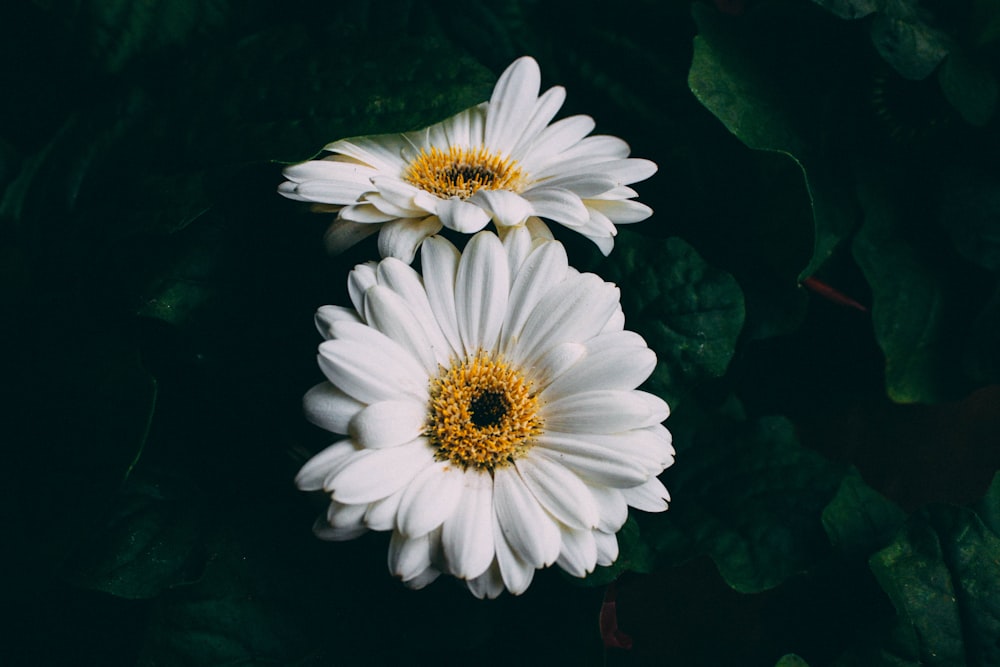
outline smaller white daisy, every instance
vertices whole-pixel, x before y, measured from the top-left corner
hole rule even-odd
[[[635,388],[651,374],[657,359],[639,335],[625,330],[618,289],[593,274],[581,274],[568,265],[563,245],[554,241],[532,241],[526,228],[512,229],[503,243],[490,231],[473,236],[463,254],[441,236],[428,239],[421,250],[422,275],[395,257],[356,267],[347,281],[354,309],[325,305],[315,319],[325,341],[319,347],[319,364],[327,380],[305,394],[306,417],[324,429],[347,436],[308,460],[295,479],[300,489],[329,493],[332,503],[314,527],[318,537],[331,540],[351,539],[368,530],[391,531],[388,568],[409,586],[419,589],[444,572],[464,580],[477,597],[497,597],[505,588],[516,595],[527,589],[536,569],[556,564],[578,578],[617,559],[616,533],[627,519],[629,506],[652,512],[667,510],[668,493],[656,476],[674,461],[671,436],[661,423],[670,412],[663,400]]]
[[[617,224],[637,223],[653,214],[649,207],[632,199],[638,194],[628,186],[653,176],[657,167],[650,160],[629,158],[630,147],[618,137],[589,135],[596,125],[590,116],[576,115],[551,123],[566,97],[564,88],[556,86],[539,95],[540,71],[535,59],[523,57],[511,64],[498,80],[490,100],[418,132],[344,138],[326,146],[327,157],[287,167],[278,192],[289,198],[314,203],[319,211],[339,212],[325,239],[330,252],[340,252],[380,228],[378,243],[381,255],[411,262],[420,243],[445,227],[461,233],[477,233],[492,220],[503,237],[506,228],[526,226],[536,238],[553,238],[543,219],[569,227],[595,242],[604,254],[611,252]]]

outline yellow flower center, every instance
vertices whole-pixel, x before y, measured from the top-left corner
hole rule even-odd
[[[429,151],[423,150],[407,167],[402,179],[419,188],[445,198],[454,197],[466,199],[478,190],[507,190],[518,191],[523,182],[523,174],[516,161],[494,154],[482,147],[473,149],[453,145],[445,152],[433,146]]]
[[[541,433],[542,423],[538,413],[539,402],[533,392],[531,383],[517,370],[509,366],[501,359],[493,359],[484,352],[454,363],[448,368],[441,367],[440,374],[430,382],[430,412],[426,432],[437,449],[438,460],[449,460],[460,466],[489,470],[508,464],[530,448],[532,439]]]

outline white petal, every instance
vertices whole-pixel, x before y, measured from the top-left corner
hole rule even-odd
[[[630,200],[617,200],[587,199],[583,202],[590,208],[598,210],[615,224],[627,224],[639,222],[651,216],[653,212],[651,208],[642,203]]]
[[[348,425],[352,417],[363,408],[364,404],[351,397],[335,386],[328,382],[323,382],[311,388],[303,398],[303,408],[306,419],[312,423],[331,432],[344,434],[348,433]]]
[[[291,181],[299,182],[318,180],[338,181],[363,187],[365,191],[371,189],[371,177],[377,174],[377,170],[359,163],[324,159],[322,160],[313,160],[289,166],[283,170],[282,175]]]
[[[411,536],[423,535],[438,527],[451,516],[462,499],[466,483],[465,474],[448,461],[438,461],[422,470],[409,484],[403,497],[397,518],[397,527],[403,534]]]
[[[482,145],[485,120],[488,104],[484,103],[464,110],[440,123],[441,131],[444,136],[444,143],[435,145],[474,147]]]
[[[482,574],[467,581],[466,584],[469,589],[477,599],[495,599],[503,592],[504,588],[503,578],[495,560]]]
[[[508,343],[507,350],[513,360],[527,364],[544,354],[547,349],[565,342],[584,342],[596,335],[618,305],[619,291],[593,274],[584,274],[566,280],[547,291],[530,312],[519,334],[520,341],[515,345]]]
[[[615,390],[594,390],[567,395],[547,403],[544,408],[544,416],[546,427],[556,431],[571,433],[585,433],[610,434],[643,427],[656,423],[665,419],[652,403],[643,396],[644,392]]]
[[[316,537],[322,540],[329,541],[344,541],[353,539],[367,532],[367,527],[362,523],[345,527],[335,528],[329,525],[324,517],[318,517],[314,523],[312,530]]]
[[[442,227],[440,220],[437,216],[429,216],[421,219],[411,218],[390,221],[381,227],[378,242],[379,252],[382,257],[395,257],[408,264],[413,262],[417,248],[422,244],[424,240],[440,231]]]
[[[439,202],[433,212],[437,214],[444,226],[455,231],[463,233],[475,233],[482,229],[490,221],[490,216],[485,210],[474,204],[457,198],[450,198]]]
[[[383,448],[392,447],[410,442],[420,436],[426,420],[426,407],[417,401],[401,400],[374,403],[357,412],[349,422],[349,432],[353,441],[364,448]]]
[[[580,196],[564,188],[551,188],[545,187],[524,192],[524,198],[530,202],[533,214],[540,217],[549,219],[566,226],[575,227],[582,225],[588,220],[589,214],[582,201]]]
[[[415,359],[419,360],[428,376],[436,373],[438,362],[422,325],[403,298],[387,287],[376,285],[365,292],[364,307],[364,317],[368,324],[384,334],[397,343]]]
[[[509,155],[517,143],[529,121],[537,100],[540,84],[540,71],[536,61],[532,57],[525,56],[514,61],[503,73],[498,80],[488,105],[484,137],[486,147],[501,154]]]
[[[348,440],[342,440],[326,448],[315,455],[302,467],[295,478],[295,482],[298,488],[304,491],[314,491],[324,489],[323,485],[331,470],[337,468],[348,460],[357,451],[353,443]]]
[[[531,193],[536,189],[559,188],[573,193],[582,198],[597,196],[613,188],[617,183],[610,177],[601,173],[589,172],[578,173],[574,170],[574,173],[564,173],[556,172],[557,175],[538,181],[524,193],[527,198],[531,198]]]
[[[531,379],[540,387],[544,387],[570,369],[586,356],[586,347],[578,343],[563,343],[550,349],[531,367],[526,371]],[[548,390],[544,389],[539,393],[539,397]]]
[[[611,566],[619,556],[619,546],[615,534],[596,530],[593,534],[595,540],[597,551],[597,564],[603,566]]]
[[[559,531],[555,522],[544,510],[523,480],[514,466],[508,466],[494,470],[494,505],[496,516],[507,542],[517,555],[526,563],[534,567],[544,567],[552,564],[558,556],[560,545]]]
[[[535,104],[531,117],[521,130],[521,136],[511,152],[511,156],[516,160],[532,149],[533,143],[541,132],[545,128],[560,109],[566,98],[566,90],[559,85],[551,88],[541,95]]]
[[[371,183],[376,187],[379,194],[388,202],[400,209],[410,212],[421,210],[413,204],[414,199],[422,190],[398,178],[385,175],[378,175],[371,178]]]
[[[596,565],[597,557],[597,546],[593,530],[575,530],[564,528],[562,532],[562,540],[563,546],[557,564],[572,576],[583,577],[593,571]]]
[[[572,470],[586,481],[596,485],[606,485],[620,488],[636,486],[645,482],[649,476],[646,465],[629,457],[614,456],[606,447],[589,444],[576,435],[547,432],[538,437],[532,453],[539,456],[545,456]]]
[[[357,312],[352,309],[340,306],[326,305],[319,308],[314,317],[314,322],[319,332],[324,339],[332,339],[332,324],[337,321],[350,321],[359,323],[362,321]]]
[[[337,219],[329,226],[324,235],[323,240],[324,247],[329,254],[336,255],[357,244],[378,230],[379,226],[375,224],[365,224],[343,219]]]
[[[652,477],[642,485],[622,490],[623,496],[630,506],[648,512],[660,512],[667,509],[670,496],[663,484],[656,477]]]
[[[507,312],[504,318],[501,351],[506,355],[512,354],[514,348],[520,345],[521,333],[525,323],[541,299],[556,285],[561,284],[566,275],[568,262],[564,246],[559,243],[543,243],[531,253],[514,276]]]
[[[471,239],[463,252],[456,277],[455,298],[459,330],[466,354],[473,355],[480,350],[491,352],[495,350],[506,310],[509,285],[509,277],[506,254],[501,243],[496,235],[486,232],[476,235]]]
[[[388,568],[393,575],[398,576],[405,581],[412,579],[431,567],[431,548],[429,536],[423,535],[416,537],[408,537],[395,530],[390,539],[388,554]]]
[[[552,382],[539,396],[545,401],[552,401],[567,397],[572,394],[598,389],[630,390],[636,387],[649,377],[656,365],[656,354],[647,348],[639,349],[628,347],[601,350],[597,355],[588,351],[586,357]]]
[[[340,529],[349,528],[353,528],[363,524],[364,515],[367,510],[367,504],[344,504],[334,500],[329,504],[326,516],[326,520],[331,527]]]
[[[376,270],[376,266],[374,262],[366,262],[368,263],[358,265],[349,273],[348,280],[348,292],[355,309],[359,314],[364,312],[364,295],[367,290],[377,284]]]
[[[520,595],[528,588],[533,578],[535,567],[518,556],[512,549],[503,533],[496,515],[494,515],[494,537],[496,552],[496,561],[504,584],[513,595]],[[561,541],[557,530],[556,549],[556,558],[561,545]]]
[[[376,272],[378,283],[392,290],[402,298],[420,323],[439,364],[447,364],[456,353],[445,336],[432,308],[421,277],[413,268],[403,262],[388,257],[379,263]]]
[[[459,251],[446,239],[439,237],[432,237],[423,244],[421,252],[421,260],[423,271],[423,278],[428,300],[436,321],[453,350],[457,353],[463,350],[457,322],[455,295],[455,286],[460,257]]]
[[[555,238],[548,226],[542,220],[536,216],[532,216],[527,219],[525,225],[529,231],[533,240],[538,241],[554,241]]]
[[[369,504],[364,517],[364,522],[367,527],[372,530],[383,531],[392,530],[395,525],[395,519],[403,493],[402,489],[382,499]]]
[[[339,211],[338,216],[342,219],[356,223],[367,224],[383,223],[396,219],[395,215],[385,213],[370,203],[364,202],[351,205],[345,207]]]
[[[441,572],[431,567],[410,579],[403,580],[403,583],[409,588],[413,590],[419,590],[425,587],[434,581],[440,576]]]
[[[535,456],[534,449],[514,463],[527,487],[543,507],[558,520],[567,526],[590,529],[597,527],[599,520],[598,510],[595,501],[586,486],[577,475],[553,460],[542,456]]]
[[[303,200],[313,202],[341,205],[347,205],[356,203],[361,195],[371,188],[370,183],[367,187],[359,186],[353,183],[334,181],[313,180],[300,183],[294,188],[294,193]]]
[[[331,490],[334,500],[344,503],[367,503],[387,497],[405,486],[425,467],[433,462],[433,451],[425,439],[419,438],[410,443],[393,448],[376,450],[366,450],[367,456],[356,456],[325,484]]]
[[[479,190],[470,197],[467,201],[480,207],[489,213],[491,217],[498,226],[516,226],[521,224],[533,213],[532,205],[525,199],[514,192],[503,190]]]
[[[409,146],[401,135],[372,135],[338,140],[324,147],[324,150],[349,156],[386,173],[399,175],[405,167],[406,163],[402,156],[403,150]]]
[[[352,397],[364,403],[373,403],[378,401],[411,396],[419,400],[426,400],[428,389],[428,376],[419,363],[393,341],[374,329],[364,327],[371,339],[367,344],[351,340],[330,340],[320,344],[319,365],[330,381]],[[339,323],[334,327],[345,325],[349,323]]]
[[[448,571],[458,578],[469,579],[479,576],[488,568],[494,557],[494,549],[492,523],[492,479],[488,474],[475,471],[465,471],[463,475],[463,496],[452,515],[442,524],[442,544]]]
[[[532,143],[531,147],[519,160],[523,169],[530,173],[535,173],[546,167],[553,159],[558,159],[558,155],[574,144],[578,142],[595,128],[595,122],[591,117],[583,115],[577,115],[562,119],[550,125],[543,130]]]
[[[598,525],[598,529],[610,533],[616,533],[626,521],[628,516],[628,505],[621,491],[617,488],[588,484],[588,488],[593,496],[598,507],[600,519]]]

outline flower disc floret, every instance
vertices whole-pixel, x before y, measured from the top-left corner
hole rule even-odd
[[[427,434],[436,451],[438,460],[449,460],[464,468],[470,467],[490,471],[499,466],[509,465],[526,452],[535,436],[542,432],[542,422],[539,415],[539,402],[532,389],[532,384],[518,371],[499,359],[492,359],[489,354],[481,351],[474,356],[441,369],[441,373],[431,381],[430,394],[431,398]]]
[[[403,180],[423,190],[444,198],[457,197],[464,201],[480,190],[510,190],[515,192],[519,190],[523,176],[516,162],[493,153],[482,147],[471,149],[459,146],[450,146],[446,152],[436,147],[425,149],[407,165]]]

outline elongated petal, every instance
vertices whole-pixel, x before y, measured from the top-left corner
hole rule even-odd
[[[406,489],[397,520],[397,527],[405,535],[414,536],[423,535],[437,528],[451,516],[463,498],[466,483],[465,474],[448,461],[439,461],[427,467],[414,477]]]
[[[500,240],[492,233],[481,233],[472,238],[462,255],[456,279],[455,296],[459,330],[466,354],[473,355],[479,350],[493,351],[496,347],[506,308],[509,285],[509,277],[506,254]]]
[[[386,449],[370,450],[368,457],[359,457],[344,466],[334,478],[328,482],[335,500],[345,503],[367,503],[384,498],[400,489],[425,467],[433,462],[433,452],[425,439],[419,438],[405,445]]]
[[[428,375],[434,374],[438,364],[436,356],[423,327],[404,299],[387,287],[377,285],[367,290],[364,300],[364,315],[368,325],[378,330],[397,343],[415,359],[420,361]]]
[[[656,365],[656,354],[647,348],[636,349],[632,348],[618,347],[608,350],[603,350],[597,354],[588,353],[586,357],[551,383],[541,394],[541,398],[546,401],[552,401],[568,397],[573,394],[598,389],[628,390],[636,387],[649,377]]]
[[[378,283],[392,290],[405,302],[420,324],[439,364],[446,364],[459,351],[453,348],[446,337],[431,305],[421,277],[410,265],[393,258],[387,258],[378,264],[376,272]]]
[[[369,224],[383,223],[396,219],[395,215],[386,213],[370,203],[364,202],[347,206],[341,209],[338,214],[341,219],[356,223]]]
[[[304,491],[315,491],[323,489],[323,483],[332,470],[348,460],[358,450],[350,440],[342,440],[330,446],[313,456],[300,470],[295,478],[295,482],[298,488]]]
[[[321,540],[330,541],[345,541],[354,539],[367,532],[367,528],[362,522],[345,527],[336,528],[329,525],[324,517],[318,517],[314,523],[312,529],[315,536]]]
[[[391,573],[405,581],[414,578],[426,570],[431,566],[431,548],[429,536],[423,535],[416,537],[409,537],[395,530],[390,539],[388,554],[388,566]]]
[[[333,337],[332,332],[332,326],[335,321],[349,321],[359,323],[363,322],[354,309],[339,306],[327,305],[319,308],[316,313],[314,318],[314,322],[319,332],[324,339],[330,339]]]
[[[392,340],[373,329],[369,329],[372,337],[378,344],[366,344],[351,340],[330,340],[321,344],[319,358],[320,367],[331,382],[360,402],[369,403],[408,396],[423,400],[427,398],[427,375],[420,365]]]
[[[553,430],[571,433],[586,433],[609,434],[643,427],[656,422],[659,415],[649,403],[639,395],[643,392],[614,390],[595,390],[568,395],[548,403],[545,407],[545,417],[547,426]]]
[[[439,232],[443,228],[440,219],[436,216],[428,216],[423,218],[411,218],[394,220],[384,224],[381,228],[378,241],[379,252],[382,257],[395,257],[409,264],[413,261],[418,247],[429,237]]]
[[[327,151],[349,156],[382,172],[400,175],[406,163],[402,156],[403,152],[409,145],[401,135],[391,135],[387,134],[343,139],[333,142],[323,148]]]
[[[566,188],[546,187],[525,192],[523,196],[531,205],[533,214],[540,217],[549,219],[569,227],[576,227],[584,224],[589,219],[589,214],[580,197]]]
[[[486,210],[497,226],[514,226],[522,224],[533,212],[533,207],[526,199],[513,192],[501,190],[478,190],[468,201]]]
[[[642,485],[622,490],[623,495],[629,505],[638,509],[649,512],[659,512],[667,509],[670,496],[663,484],[656,477],[652,477]]]
[[[593,535],[597,552],[597,564],[603,566],[609,566],[615,562],[619,554],[619,546],[615,534],[611,532],[594,531]]]
[[[481,599],[495,599],[504,591],[504,584],[498,565],[495,561],[480,575],[467,581],[467,586],[476,598]]]
[[[612,455],[606,447],[592,445],[573,435],[547,432],[538,437],[532,453],[537,456],[544,456],[570,469],[587,481],[596,485],[605,485],[620,488],[633,487],[643,483],[648,479],[648,473],[644,464],[627,457]]]
[[[428,301],[437,322],[453,350],[457,353],[464,350],[458,328],[455,295],[456,280],[461,253],[448,241],[440,237],[432,237],[423,244],[421,252],[422,263],[424,267],[424,285],[426,289]]]
[[[544,243],[533,251],[523,263],[513,280],[508,303],[508,310],[504,318],[502,330],[502,351],[506,354],[510,354],[513,348],[521,344],[521,333],[525,323],[543,297],[557,285],[561,283],[567,274],[568,262],[564,246],[558,243]]]
[[[557,562],[567,573],[577,577],[583,577],[593,571],[596,565],[598,554],[594,531],[588,530],[576,530],[564,528],[562,532],[562,551]]]
[[[528,588],[533,578],[535,567],[517,555],[512,549],[500,526],[499,521],[494,514],[494,537],[496,552],[496,561],[503,583],[512,595],[520,595]],[[561,542],[558,538],[557,531],[557,553]]]
[[[303,407],[306,418],[312,423],[331,432],[344,434],[348,433],[348,425],[352,417],[366,406],[362,403],[353,398],[329,382],[324,382],[316,385],[307,392],[303,398]]]
[[[520,130],[520,137],[511,152],[511,156],[516,160],[532,150],[535,139],[545,129],[564,103],[566,96],[566,90],[559,85],[551,88],[541,95],[536,102],[530,118]]]
[[[494,503],[497,519],[507,541],[521,560],[535,568],[547,566],[553,563],[558,556],[560,542],[559,531],[554,521],[544,510],[523,480],[515,467],[510,466],[494,470]]]
[[[400,504],[403,493],[403,488],[384,498],[369,504],[364,517],[364,523],[370,530],[383,531],[392,530],[395,525],[395,520]]]
[[[628,516],[628,505],[621,491],[615,488],[601,485],[592,485],[588,484],[588,488],[593,496],[598,507],[599,517],[598,529],[612,534],[618,531],[626,521]]]
[[[445,558],[449,571],[458,578],[471,579],[480,575],[488,568],[493,560],[495,551],[494,547],[492,519],[493,509],[493,485],[491,477],[487,474],[468,470],[464,475],[464,486],[462,499],[450,517],[442,525],[442,544]]]
[[[455,231],[469,234],[482,230],[490,220],[489,214],[482,208],[472,203],[456,198],[451,198],[440,202],[437,206],[435,211],[444,226]]]
[[[592,529],[597,527],[599,520],[598,510],[593,498],[580,478],[564,467],[545,457],[533,455],[533,450],[522,458],[516,461],[515,465],[521,477],[532,494],[545,509],[563,524],[576,528]]]
[[[426,406],[416,401],[404,400],[391,400],[371,404],[356,413],[349,422],[349,432],[353,441],[363,448],[377,449],[392,447],[410,442],[420,436],[426,419]]]
[[[539,67],[534,59],[526,56],[514,61],[504,72],[498,80],[488,106],[484,137],[486,147],[503,155],[510,155],[528,124],[538,96],[541,77]]]

